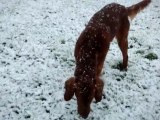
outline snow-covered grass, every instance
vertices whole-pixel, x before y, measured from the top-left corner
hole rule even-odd
[[[128,6],[141,1],[139,0],[72,0],[1,0],[0,3],[0,120],[75,120],[82,119],[77,113],[75,96],[70,102],[65,102],[63,98],[64,90],[64,83],[67,78],[73,76],[75,65],[73,53],[76,40],[93,14],[105,5],[111,2],[116,2]],[[106,59],[102,76],[105,82],[103,99],[99,104],[92,102],[92,111],[87,119],[98,120],[160,120],[160,7],[159,0],[153,0],[152,4],[138,15],[132,22],[128,42],[129,40],[129,64],[127,72],[121,72],[114,67],[122,60],[121,54],[116,41],[113,41]]]

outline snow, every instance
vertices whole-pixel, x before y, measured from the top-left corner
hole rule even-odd
[[[63,97],[64,91],[64,82],[73,75],[75,67],[74,48],[76,40],[93,14],[103,7],[107,4],[113,2],[117,2],[126,6],[134,4],[141,0],[134,0],[130,1],[126,0],[107,0],[69,0],[1,0],[0,3],[0,120],[65,120],[82,119],[77,113],[77,106],[75,97],[69,102],[64,101]],[[149,7],[137,15],[131,23],[131,26],[128,40],[129,42],[129,64],[127,72],[122,72],[113,67],[122,59],[121,54],[116,41],[113,41],[110,47],[105,63],[103,72],[101,76],[105,83],[104,90],[104,95],[102,101],[97,104],[93,102],[91,105],[92,111],[87,119],[102,120],[160,120],[160,46],[160,6],[158,0],[154,0]],[[151,60],[146,59],[145,56],[150,53],[155,53],[159,59]]]

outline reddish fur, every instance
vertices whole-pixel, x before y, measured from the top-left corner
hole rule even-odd
[[[144,0],[138,4],[135,5],[127,8],[121,5],[114,3],[110,4],[106,6],[96,13],[95,13],[84,30],[81,34],[76,44],[75,51],[76,67],[74,77],[73,77],[66,81],[65,86],[66,89],[64,97],[67,101],[71,99],[75,92],[75,94],[77,98],[78,109],[78,113],[84,118],[88,118],[87,117],[90,111],[90,105],[94,97],[97,102],[101,101],[102,97],[102,93],[104,84],[102,80],[100,79],[99,78],[103,67],[104,61],[110,45],[110,43],[113,39],[115,37],[117,38],[118,44],[122,52],[123,58],[123,63],[121,67],[121,69],[125,70],[127,69],[128,61],[128,55],[127,51],[128,47],[128,42],[127,40],[129,29],[130,24],[129,23],[128,16],[132,16],[132,14],[138,13],[138,8],[143,8],[147,6],[150,0]]]
[[[128,16],[132,19],[136,16],[136,14],[142,10],[146,7],[148,6],[148,4],[152,1],[150,0],[144,0],[140,2],[127,8],[128,12]]]

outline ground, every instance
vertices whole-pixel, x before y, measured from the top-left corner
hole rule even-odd
[[[142,0],[134,0],[130,1],[126,0],[48,0],[1,0],[0,3],[0,120],[77,120],[82,119],[77,113],[77,106],[75,97],[69,102],[64,101],[63,95],[64,93],[64,83],[69,77],[73,76],[75,67],[74,48],[76,41],[78,37],[93,14],[107,4],[113,2],[117,2],[126,6],[129,6]],[[112,43],[106,59],[102,75],[101,77],[105,82],[103,100],[97,104],[93,102],[91,106],[92,107],[92,111],[87,119],[98,120],[160,120],[160,36],[160,5],[158,0],[153,0],[150,6],[137,15],[135,19],[131,22],[131,26],[128,40],[129,42],[129,64],[127,72],[122,72],[117,69],[117,64],[122,60],[121,53],[115,39]]]

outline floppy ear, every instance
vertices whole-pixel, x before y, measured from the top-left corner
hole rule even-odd
[[[102,98],[102,95],[104,84],[102,80],[98,78],[98,79],[95,86],[95,98],[96,102],[100,102]]]
[[[75,84],[74,86],[75,82],[75,79],[76,78],[72,77],[66,81],[65,84],[65,91],[64,98],[67,102],[68,101],[73,97],[75,90]]]

